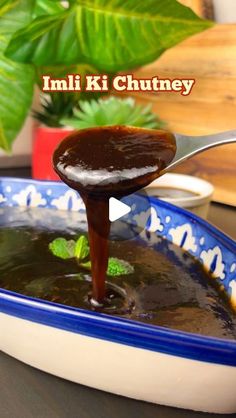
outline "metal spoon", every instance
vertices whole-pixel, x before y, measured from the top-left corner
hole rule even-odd
[[[174,158],[168,166],[163,170],[163,174],[168,171],[175,167],[184,161],[192,157],[197,154],[206,150],[217,146],[231,143],[236,142],[236,130],[234,130],[225,132],[211,135],[203,136],[187,136],[179,134],[175,134],[176,144],[176,154]]]

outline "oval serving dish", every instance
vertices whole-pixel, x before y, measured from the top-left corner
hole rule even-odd
[[[235,387],[236,383],[236,341],[208,337],[145,324],[120,318],[56,304],[4,290],[0,290],[0,349],[12,356],[30,365],[63,378],[92,387],[133,398],[161,404],[207,412],[226,413],[236,413]],[[171,241],[196,257],[224,288],[231,300],[232,304],[236,306],[236,244],[230,239],[205,221],[182,209],[151,197],[150,202],[151,223],[147,218],[147,230],[155,232]],[[0,206],[15,206],[38,207],[81,211],[81,216],[85,216],[80,196],[62,183],[5,178],[0,180]],[[134,210],[136,219],[145,215],[144,210],[147,207],[143,196],[137,196]],[[141,239],[148,239],[145,230]]]

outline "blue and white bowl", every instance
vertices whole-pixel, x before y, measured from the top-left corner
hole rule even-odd
[[[212,338],[150,325],[75,308],[68,307],[21,295],[5,290],[0,290],[0,348],[10,355],[32,366],[69,380],[103,390],[133,398],[161,404],[208,412],[225,413],[236,413],[236,341]],[[182,209],[152,198],[151,203],[151,221],[147,219],[146,229],[166,238],[184,249],[197,258],[224,288],[231,300],[232,304],[236,307],[236,244],[230,239],[205,221]],[[84,218],[84,206],[78,194],[60,183],[19,179],[1,178],[0,183],[0,206],[20,206],[49,208],[79,211]],[[141,195],[137,200],[134,217],[136,221],[147,218]]]

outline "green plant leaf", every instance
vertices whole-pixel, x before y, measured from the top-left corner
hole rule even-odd
[[[73,113],[73,109],[78,100],[75,94],[65,94],[62,92],[55,92],[47,95],[43,94],[41,96],[41,107],[40,111],[33,111],[32,113],[33,117],[37,120],[42,124],[51,127],[62,127],[61,119],[66,118],[72,117]]]
[[[41,94],[41,106],[40,110],[33,111],[33,117],[40,122],[40,123],[50,127],[60,127],[65,125],[60,120],[74,117],[73,116],[73,108],[77,106],[80,98],[88,93],[78,92],[67,94],[63,92],[52,92],[54,93],[44,94],[46,93]],[[62,78],[69,74],[74,74],[79,73],[81,76],[81,83],[83,87],[85,80],[85,75],[90,74],[94,74],[97,72],[95,68],[87,65],[75,65],[73,66],[66,66],[44,67],[37,67],[37,83],[41,89],[42,87],[42,75],[45,74],[51,75],[56,78]]]
[[[4,56],[4,51],[12,34],[18,29],[30,21],[33,8],[34,2],[30,0],[16,0],[14,1],[1,1],[0,4],[0,147],[7,151],[10,151],[11,145],[22,125],[24,121],[32,101],[33,93],[33,89],[35,74],[34,70],[31,66],[19,64],[12,61]]]
[[[34,10],[34,17],[37,17],[43,15],[49,15],[59,13],[63,11],[64,11],[64,7],[61,5],[60,1],[44,0],[36,0],[36,2]]]
[[[73,258],[77,257],[76,258],[80,267],[87,270],[91,271],[91,260],[85,261],[88,256],[90,252],[88,238],[82,234],[76,242],[73,240],[67,240],[61,237],[54,239],[49,245],[49,249],[52,253],[55,256],[65,260]],[[127,275],[133,273],[134,269],[132,265],[128,262],[114,257],[110,257],[108,261],[107,276],[114,276]]]
[[[212,23],[201,19],[189,8],[185,7],[175,0],[147,0],[143,1],[131,0],[124,1],[116,0],[80,0],[72,2],[70,7],[64,11],[51,16],[41,16],[23,29],[19,30],[13,37],[7,49],[7,56],[17,61],[33,63],[39,65],[49,65],[87,63],[92,65],[102,72],[115,72],[132,68],[151,62],[158,57],[167,49],[172,47],[186,38],[210,27]]]
[[[84,259],[89,256],[90,249],[89,248],[89,243],[87,237],[82,235],[83,236],[80,236],[75,245],[74,255],[79,261]]]
[[[74,258],[75,256],[75,246],[76,244],[74,240],[67,240],[64,238],[56,238],[49,244],[49,248],[53,255],[60,258],[65,259],[63,260]]]
[[[108,264],[107,275],[110,276],[115,276],[126,275],[130,274],[134,272],[134,268],[126,261],[111,257],[112,258],[109,258]]]
[[[99,126],[124,125],[142,127],[152,129],[156,129],[164,127],[165,125],[157,116],[157,115],[151,112],[151,106],[147,106],[137,105],[134,99],[132,98],[123,99],[115,97],[108,97],[110,98],[87,101],[80,101],[79,103],[80,109],[75,108],[73,117],[62,118],[60,121],[61,125],[73,127],[75,129],[83,129],[91,127]]]

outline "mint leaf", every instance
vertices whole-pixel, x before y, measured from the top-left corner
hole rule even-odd
[[[88,257],[90,252],[88,238],[83,235],[78,238],[76,242],[73,240],[67,240],[64,238],[56,238],[49,244],[49,248],[53,255],[60,258],[65,260],[67,259],[76,258],[79,265],[81,268],[91,271],[91,260],[83,261]],[[128,262],[117,258],[111,257],[108,261],[107,276],[114,276],[127,275],[133,273],[134,269],[132,265]]]
[[[54,255],[65,260],[68,259],[75,257],[74,252],[75,254],[75,246],[76,244],[74,240],[67,240],[64,238],[56,238],[49,244],[49,248],[53,255]]]
[[[88,257],[90,251],[89,247],[89,243],[87,237],[85,236],[80,236],[75,245],[74,254],[75,257],[79,260],[83,260],[87,257]]]
[[[134,268],[127,262],[123,260],[121,260],[117,258],[111,258],[113,257],[109,258],[108,264],[107,275],[111,276],[115,276],[126,275],[130,274],[134,272]]]

